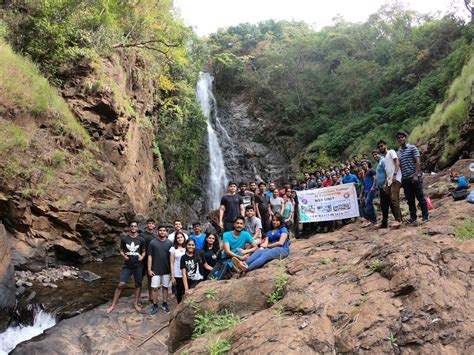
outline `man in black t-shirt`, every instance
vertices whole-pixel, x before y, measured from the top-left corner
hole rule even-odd
[[[245,211],[242,196],[237,194],[237,184],[231,181],[228,185],[228,194],[224,195],[221,200],[219,212],[219,224],[220,228],[222,228],[224,232],[228,231],[233,230],[233,221],[239,216],[243,216]]]
[[[130,234],[123,237],[120,246],[120,254],[124,261],[124,265],[120,274],[120,281],[114,293],[112,304],[107,310],[107,313],[111,313],[115,308],[123,288],[133,274],[135,284],[135,301],[134,306],[137,312],[141,312],[141,308],[139,305],[141,289],[143,265],[142,262],[145,256],[145,240],[138,235],[138,225],[136,221],[132,221],[130,224]]]
[[[167,230],[165,226],[160,226],[158,229],[158,236],[151,241],[148,248],[148,273],[151,277],[152,296],[153,304],[150,314],[154,315],[158,312],[158,307],[157,303],[158,299],[158,287],[159,289],[161,286],[163,299],[162,308],[166,313],[170,313],[170,309],[167,303],[168,297],[168,290],[171,280],[170,255],[169,251],[173,244],[168,238],[167,234]]]
[[[257,216],[261,221],[263,234],[264,234],[271,229],[270,218],[270,199],[266,193],[266,184],[263,182],[258,183],[259,193],[255,195],[255,204],[256,208]]]
[[[155,221],[151,218],[147,220],[146,228],[140,235],[145,241],[145,250],[146,254],[144,259],[143,260],[143,275],[147,275],[147,281],[149,297],[149,300],[152,301],[151,276],[148,273],[148,269],[147,265],[148,259],[148,255],[147,253],[149,244],[155,237]]]

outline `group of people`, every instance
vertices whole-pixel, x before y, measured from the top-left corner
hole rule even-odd
[[[390,228],[398,228],[402,222],[400,206],[400,188],[404,189],[410,212],[409,225],[417,222],[417,208],[415,198],[419,202],[423,221],[428,221],[428,206],[423,193],[422,175],[419,152],[416,146],[407,143],[407,132],[400,131],[395,135],[400,147],[397,152],[389,148],[384,140],[380,140],[371,154],[376,163],[375,169],[366,154],[360,161],[355,157],[350,161],[311,173],[305,172],[301,181],[292,179],[279,189],[273,181],[268,184],[264,182],[228,183],[228,193],[221,198],[217,227],[222,231],[222,235],[209,231],[203,231],[200,222],[193,223],[193,233],[188,236],[180,220],[174,220],[174,231],[169,235],[166,226],[160,225],[155,233],[155,222],[152,218],[147,221],[145,231],[139,234],[137,221],[130,224],[130,232],[121,239],[120,254],[125,261],[120,276],[120,281],[115,291],[112,304],[106,312],[111,313],[115,308],[123,288],[130,277],[134,275],[135,287],[135,309],[141,312],[140,297],[143,274],[148,276],[149,296],[152,305],[150,315],[158,313],[158,289],[161,288],[163,312],[169,313],[168,297],[174,293],[178,302],[198,283],[209,278],[218,262],[224,263],[237,272],[250,272],[271,260],[286,258],[290,252],[290,229],[298,236],[298,191],[332,186],[340,184],[354,184],[358,194],[362,216],[362,227],[367,227],[378,221],[373,201],[379,194],[382,220],[378,227],[388,228],[388,217],[390,208],[395,219]]]

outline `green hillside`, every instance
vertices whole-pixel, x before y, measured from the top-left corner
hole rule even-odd
[[[269,121],[292,144],[301,142],[295,154],[303,165],[317,165],[329,156],[342,158],[370,151],[378,139],[383,138],[393,144],[396,130],[402,128],[409,131],[429,119],[438,102],[443,101],[447,88],[467,61],[472,50],[473,28],[453,16],[436,19],[394,6],[383,8],[363,23],[353,24],[339,19],[331,26],[316,31],[304,23],[267,21],[256,25],[245,24],[221,30],[210,36],[208,42],[211,53],[211,64],[215,74],[218,93],[223,99],[239,93],[249,97],[257,110],[264,111]]]

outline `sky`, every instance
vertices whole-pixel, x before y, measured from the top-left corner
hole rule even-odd
[[[231,26],[246,22],[255,23],[270,19],[303,21],[318,28],[333,24],[332,19],[339,15],[349,22],[364,22],[369,15],[377,11],[381,6],[387,2],[386,0],[252,0],[174,0],[175,7],[180,12],[181,16],[188,25],[192,26],[198,35],[205,36],[215,31],[219,28]],[[402,0],[406,7],[421,13],[443,14],[451,9],[466,18],[468,13],[464,6],[464,0]]]

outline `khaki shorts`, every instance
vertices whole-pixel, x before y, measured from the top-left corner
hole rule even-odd
[[[162,287],[167,288],[171,285],[171,275],[156,275],[151,278],[151,287],[154,288],[158,288]]]

